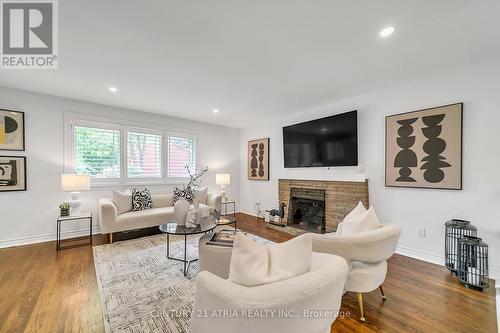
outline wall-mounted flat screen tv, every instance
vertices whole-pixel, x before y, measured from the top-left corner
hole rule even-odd
[[[358,165],[357,111],[357,110],[310,121],[283,127],[284,159],[284,168],[309,167],[350,166]]]

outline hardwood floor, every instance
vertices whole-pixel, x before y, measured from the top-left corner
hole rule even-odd
[[[54,242],[3,249],[0,249],[0,332],[103,332],[104,328],[93,262],[92,250],[89,245],[56,252]],[[493,286],[483,292],[464,288],[445,268],[396,254],[389,262],[389,273],[383,287],[388,301],[382,302],[379,290],[364,295],[366,323],[360,323],[356,295],[348,294],[343,298],[341,310],[346,314],[345,318],[338,318],[332,326],[332,332],[496,332],[495,295]],[[280,243],[292,237],[287,234],[267,228],[261,220],[244,214],[238,214],[238,228]],[[94,245],[107,243],[107,235],[96,235],[94,239]]]

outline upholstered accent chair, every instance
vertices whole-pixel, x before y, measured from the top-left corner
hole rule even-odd
[[[291,278],[267,284],[248,287],[217,276],[207,271],[201,271],[197,276],[194,308],[191,321],[191,328],[193,333],[252,333],[256,332],[319,333],[330,333],[331,325],[338,315],[346,277],[348,272],[348,266],[345,260],[338,256],[320,253],[312,253],[311,269],[307,272]],[[321,315],[317,315],[306,311],[320,311],[324,311]]]
[[[356,292],[359,304],[360,312],[360,321],[365,321],[363,305],[363,293],[367,293],[379,288],[382,294],[382,298],[385,302],[386,297],[383,291],[382,285],[385,280],[387,272],[387,260],[394,254],[401,231],[400,227],[394,224],[382,224],[379,228],[372,230],[349,235],[343,235],[327,234],[323,235],[313,234],[313,251],[323,253],[327,253],[337,255],[342,257],[348,262],[349,270],[345,287],[348,292]]]

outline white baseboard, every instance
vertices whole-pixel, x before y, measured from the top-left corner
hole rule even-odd
[[[4,240],[0,240],[0,248],[4,248],[45,242],[52,241],[56,241],[56,233],[46,234],[40,235],[23,237]],[[80,237],[89,235],[89,229],[80,229],[82,230],[66,231],[61,233],[61,239],[66,239]],[[101,233],[100,228],[101,227],[97,227],[92,230],[93,235]]]
[[[413,249],[403,246],[398,246],[395,253],[402,255],[424,261],[436,264],[442,266],[444,266],[445,259],[444,256],[440,256],[435,254],[423,251]],[[490,267],[489,272],[490,278],[495,280],[497,289],[499,287],[500,281],[500,269],[497,267]]]
[[[257,214],[255,212],[251,212],[245,211],[240,209],[240,210],[239,212],[244,214],[252,216],[257,217]]]
[[[413,258],[432,263],[443,266],[445,261],[444,256],[440,256],[435,254],[419,250],[413,249],[403,246],[399,245],[396,250],[396,253],[402,255]]]

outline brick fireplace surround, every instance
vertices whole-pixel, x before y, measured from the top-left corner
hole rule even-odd
[[[369,207],[368,186],[368,179],[363,182],[341,181],[309,180],[279,179],[279,200],[287,205],[285,209],[285,218],[281,221],[287,225],[288,213],[288,208],[290,204],[290,192],[291,188],[318,189],[325,189],[325,216],[326,232],[331,232],[336,231],[337,226],[350,211],[361,201],[367,207]]]

